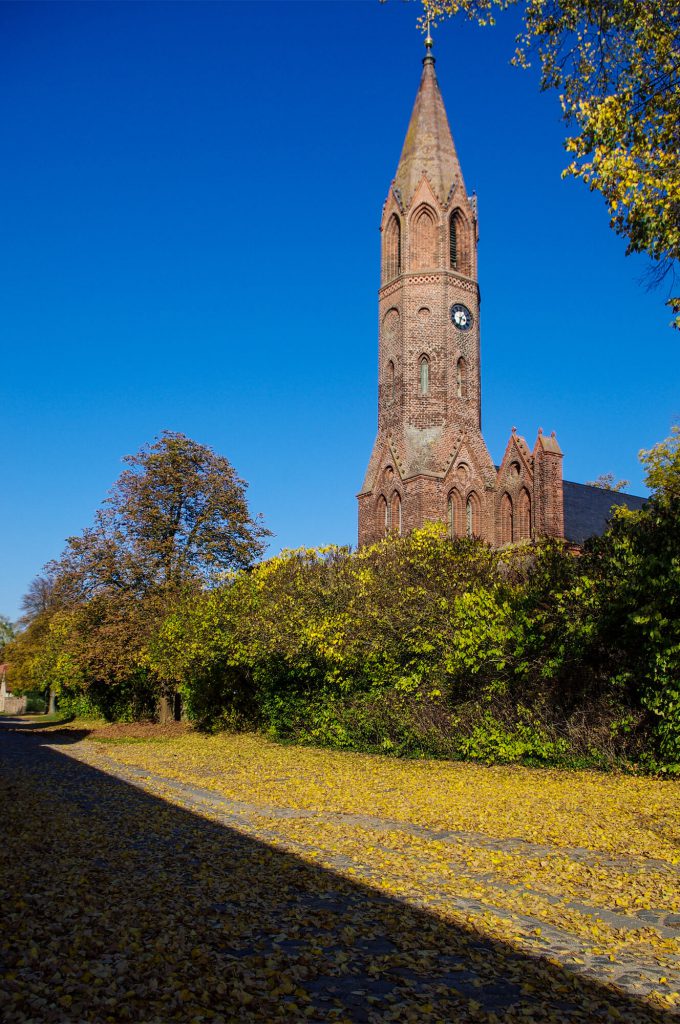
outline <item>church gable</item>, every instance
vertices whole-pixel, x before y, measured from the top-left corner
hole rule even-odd
[[[443,480],[443,489],[446,506],[446,521],[449,534],[452,538],[469,535],[487,537],[489,526],[489,504],[493,494],[493,485],[486,460],[480,458],[475,445],[471,443],[464,431],[460,431],[455,448],[447,460]]]
[[[394,474],[396,480],[401,483],[406,477],[408,468],[405,458],[405,454],[392,438],[378,435],[364,479],[360,495],[374,493],[381,485],[382,475],[385,470],[389,470],[388,475]]]
[[[359,544],[372,543],[392,532],[400,536],[403,531],[403,518],[402,508],[405,492],[403,477],[403,462],[395,445],[388,439],[381,442],[379,438],[373,452],[362,490],[358,496],[359,504]]]
[[[505,453],[497,474],[496,510],[496,542],[499,546],[531,538],[533,534],[532,512],[534,488],[534,477],[533,458],[524,439],[513,429]]]
[[[499,489],[515,489],[522,483],[533,489],[534,461],[525,440],[513,430],[509,440],[502,460],[497,472],[497,485]]]
[[[408,213],[409,221],[413,221],[413,216],[420,206],[424,205],[433,209],[437,218],[439,219],[442,205],[434,191],[427,175],[423,173],[408,208]]]

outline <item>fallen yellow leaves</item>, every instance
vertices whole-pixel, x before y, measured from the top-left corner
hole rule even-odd
[[[678,934],[680,894],[674,785],[654,780],[391,759],[275,745],[256,736],[206,737],[189,734],[158,742],[81,741],[77,730],[36,737],[0,734],[4,834],[3,857],[7,887],[0,953],[6,972],[0,995],[0,1014],[10,1022],[324,1021],[660,1021],[678,1004]]]

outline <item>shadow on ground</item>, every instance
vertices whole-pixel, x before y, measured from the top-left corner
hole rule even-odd
[[[536,957],[527,957],[509,946],[442,919],[175,806],[66,756],[73,734],[56,730],[36,733],[0,731],[0,799],[4,829],[3,870],[7,893],[1,904],[0,957],[5,976],[0,992],[0,1013],[5,1021],[103,1022],[238,1021],[455,1021],[672,1022],[677,1017]],[[65,744],[64,754],[47,747]]]
[[[20,716],[2,716],[0,718],[0,731],[23,732],[44,732],[53,734],[70,722],[74,720],[74,716],[64,717],[55,722],[42,722]],[[81,730],[73,730],[73,734],[80,739],[86,738],[91,730],[83,729]],[[66,737],[68,730],[63,730],[65,740],[68,741]],[[77,739],[69,741],[77,742]]]

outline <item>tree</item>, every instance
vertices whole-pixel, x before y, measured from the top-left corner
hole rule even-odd
[[[680,118],[680,0],[421,0],[426,15],[435,20],[461,12],[482,24],[494,24],[494,11],[521,4],[524,24],[512,63],[526,67],[531,51],[539,55],[542,89],[559,89],[564,120],[577,131],[564,144],[573,157],[563,175],[577,177],[604,196],[610,215],[610,227],[628,240],[626,253],[645,253],[652,259],[652,282],[672,274],[680,256],[680,148],[677,135]],[[680,296],[673,296],[667,302],[675,314],[674,326],[680,328]]]
[[[55,599],[54,589],[55,585],[53,575],[46,572],[44,575],[39,575],[30,583],[26,593],[23,597],[21,605],[22,613],[21,624],[25,626],[39,616],[48,612],[53,606]]]
[[[24,676],[43,679],[50,675],[53,687],[76,685],[111,685],[146,692],[155,681],[162,716],[169,714],[168,694],[150,669],[145,647],[156,626],[182,597],[214,587],[228,572],[248,566],[263,552],[268,533],[259,517],[251,518],[245,496],[246,484],[238,477],[228,460],[180,433],[164,432],[154,443],[123,459],[127,466],[88,528],[79,536],[69,538],[62,558],[49,564],[42,575],[32,584],[23,604],[29,626],[25,640],[16,651]]]
[[[127,466],[95,517],[95,526],[85,529],[80,537],[70,537],[61,560],[46,567],[55,588],[53,598],[59,603],[88,599],[103,592],[138,596],[172,594],[187,587],[213,586],[229,571],[247,566],[264,551],[264,540],[269,534],[258,517],[251,519],[245,496],[246,483],[238,477],[228,460],[179,433],[166,431],[151,445],[144,445],[137,454],[124,457]]]
[[[631,688],[652,718],[659,751],[663,760],[680,764],[680,578],[679,565],[680,539],[680,426],[675,426],[669,438],[639,455],[646,470],[645,482],[653,492],[643,509],[635,511],[622,507],[616,508],[610,528],[604,536],[593,540],[587,557],[591,559],[602,582],[602,616],[599,626],[611,651],[618,654],[617,676],[620,683]]]
[[[594,480],[586,481],[586,485],[602,489],[611,490],[617,492],[623,491],[629,485],[630,481],[622,479],[616,480],[615,475],[610,472],[605,474],[601,474]]]
[[[0,615],[0,654],[7,643],[11,641],[15,634],[15,630],[13,624],[7,617]]]

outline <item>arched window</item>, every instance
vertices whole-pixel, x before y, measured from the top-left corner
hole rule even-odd
[[[449,240],[450,266],[452,269],[456,269],[458,264],[458,255],[456,214],[454,210],[449,219]]]
[[[420,395],[426,395],[429,393],[429,361],[427,356],[422,356],[419,365],[419,379]]]
[[[500,512],[500,544],[507,544],[513,542],[513,508],[512,501],[507,491],[501,499]]]
[[[461,210],[456,208],[451,214],[449,220],[449,245],[450,267],[465,275],[470,276],[472,272],[471,257],[470,228]]]
[[[458,359],[456,367],[456,391],[457,397],[461,398],[466,397],[466,386],[467,382],[466,377],[466,364],[463,357]]]
[[[386,382],[387,387],[386,390],[388,400],[392,401],[395,397],[395,368],[393,360],[389,360],[387,365]]]
[[[402,534],[402,523],[401,500],[400,495],[395,491],[392,496],[391,505],[391,530],[399,536]]]
[[[479,503],[475,493],[471,492],[467,499],[466,506],[466,533],[468,537],[478,536],[480,533],[480,526]]]
[[[379,529],[381,529],[384,535],[388,535],[390,528],[390,511],[389,506],[385,497],[381,495],[378,500],[378,506],[377,525]]]
[[[422,206],[416,211],[412,224],[411,266],[415,269],[431,269],[437,267],[437,232],[434,212],[428,206]]]
[[[460,494],[454,489],[449,493],[447,507],[447,520],[448,532],[451,539],[454,539],[463,535],[462,504]]]
[[[529,539],[531,536],[531,499],[527,490],[523,488],[519,497],[516,535],[518,539]]]
[[[398,275],[401,271],[401,226],[400,221],[397,215],[393,214],[389,221],[385,232],[383,266],[384,281],[389,281]]]

